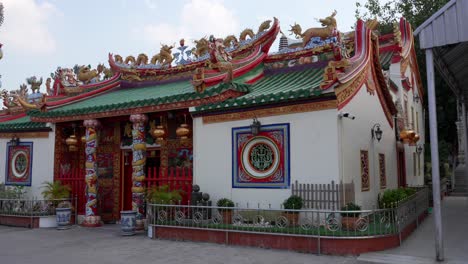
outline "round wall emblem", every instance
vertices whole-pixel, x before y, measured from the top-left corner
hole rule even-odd
[[[275,142],[270,139],[266,137],[254,137],[247,142],[241,152],[242,165],[245,171],[252,177],[262,179],[270,176],[277,171],[280,164],[280,152],[279,148]]]
[[[15,152],[11,161],[11,166],[13,174],[13,176],[17,178],[21,178],[25,176],[29,165],[29,161],[26,152],[22,150]]]

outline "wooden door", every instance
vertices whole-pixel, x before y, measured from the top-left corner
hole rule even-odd
[[[121,210],[132,210],[132,171],[133,173],[132,164],[132,151],[130,150],[123,150],[122,153],[123,172],[121,177],[122,181],[121,187],[122,191],[122,203],[121,201],[122,206]]]
[[[397,150],[398,172],[398,187],[406,187],[406,172],[405,155],[404,148],[400,148]]]

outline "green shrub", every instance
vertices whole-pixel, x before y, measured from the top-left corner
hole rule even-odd
[[[404,190],[407,196],[409,197],[415,194],[416,193],[416,189],[412,188],[405,188]]]
[[[0,198],[7,199],[20,199],[24,198],[25,192],[26,194],[25,186],[6,186],[2,183],[0,183]]]
[[[349,203],[342,207],[341,210],[341,211],[360,211],[362,207],[352,202],[349,202]],[[346,217],[359,217],[360,213],[358,212],[349,213],[347,212],[342,212],[341,215],[341,216]]]
[[[234,207],[234,202],[231,200],[227,198],[222,198],[217,201],[217,206],[220,207]],[[228,209],[219,209],[222,210],[230,210]]]
[[[181,195],[182,191],[180,190],[174,190],[170,191],[168,185],[165,185],[161,186],[154,186],[150,188],[147,192],[146,198],[150,203],[157,204],[173,204],[182,200],[182,196]]]
[[[381,195],[379,194],[378,202],[380,208],[393,208],[397,206],[399,202],[401,202],[405,200],[416,193],[416,190],[412,188],[403,188],[401,187],[397,189],[387,190]]]
[[[303,200],[300,196],[294,195],[291,196],[283,202],[283,205],[285,209],[293,209],[297,210],[302,208],[303,206]]]

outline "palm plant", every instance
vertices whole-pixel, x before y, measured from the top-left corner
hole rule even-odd
[[[45,199],[49,200],[53,200],[64,199],[69,198],[71,190],[71,189],[68,185],[64,185],[59,181],[55,181],[53,182],[44,182],[42,188],[45,189],[41,192]]]

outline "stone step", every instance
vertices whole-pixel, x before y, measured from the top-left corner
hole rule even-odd
[[[410,264],[426,264],[439,263],[435,259],[424,257],[420,257],[400,255],[389,254],[377,253],[367,253],[360,255],[357,259],[358,263],[375,264],[395,264],[399,263]]]

